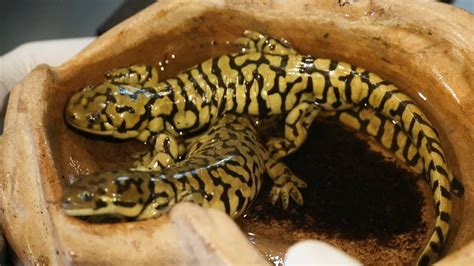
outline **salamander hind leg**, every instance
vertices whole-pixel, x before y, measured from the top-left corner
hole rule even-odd
[[[297,150],[304,142],[307,136],[309,127],[311,126],[319,111],[319,109],[313,102],[302,102],[289,112],[285,120],[284,138],[272,138],[266,143],[266,147],[273,159],[278,160]]]
[[[303,205],[303,198],[298,189],[306,187],[306,184],[301,179],[294,175],[288,167],[278,160],[297,150],[307,138],[308,129],[312,124],[318,113],[319,109],[313,102],[302,102],[289,112],[285,120],[285,134],[284,138],[271,138],[266,144],[267,149],[270,153],[268,161],[266,165],[268,174],[274,182],[274,186],[271,191],[271,200],[274,204],[281,196],[283,208],[288,207],[290,197],[299,205]]]
[[[235,40],[234,44],[242,48],[244,52],[248,53],[251,52],[260,52],[266,54],[282,55],[297,54],[297,52],[292,48],[291,48],[286,40],[279,40],[269,36],[253,31],[247,30],[243,32],[243,36]]]
[[[306,183],[301,179],[293,174],[289,168],[284,164],[273,159],[269,158],[266,163],[267,172],[270,177],[273,181],[273,186],[270,192],[270,199],[273,206],[281,197],[282,205],[283,209],[287,209],[291,197],[298,205],[303,205],[303,197],[298,188],[303,188],[307,187]]]

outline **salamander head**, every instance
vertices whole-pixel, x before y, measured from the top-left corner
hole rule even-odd
[[[283,39],[282,40],[278,40],[273,38],[267,38],[263,41],[262,48],[262,52],[266,54],[283,55],[292,54],[296,54],[296,51],[289,47],[288,43],[289,42]]]
[[[68,123],[74,127],[93,134],[104,135],[108,135],[123,139],[137,137],[147,125],[150,112],[146,105],[153,100],[154,92],[145,88],[141,88],[125,85],[116,85],[106,82],[96,86],[89,86],[72,96],[65,108],[65,116]]]
[[[127,84],[132,86],[143,87],[149,87],[156,86],[159,79],[159,75],[157,69],[154,67],[146,65],[130,65],[132,66],[116,69],[106,74],[107,80],[114,84]]]
[[[84,176],[64,189],[61,201],[62,206],[66,214],[73,216],[114,215],[129,217],[136,217],[142,212],[145,202],[149,196],[149,192],[147,188],[143,177],[143,173],[130,171],[113,171],[94,174]]]
[[[254,31],[247,30],[242,34],[246,37],[237,39],[237,44],[242,46],[245,48],[249,48],[254,49],[258,52],[266,54],[278,55],[299,54],[292,48],[291,48],[288,41],[284,39],[277,39],[270,36],[259,33]]]

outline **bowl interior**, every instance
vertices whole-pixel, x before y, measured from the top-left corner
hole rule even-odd
[[[72,62],[53,70],[55,80],[44,96],[48,101],[46,107],[47,118],[43,120],[55,164],[58,170],[61,186],[65,185],[73,179],[75,175],[131,165],[133,159],[129,156],[145,147],[137,141],[120,141],[83,134],[67,126],[63,116],[65,103],[72,95],[86,85],[99,83],[103,81],[105,73],[111,69],[137,63],[153,65],[160,69],[160,79],[163,80],[208,58],[222,54],[239,51],[232,43],[246,29],[255,30],[287,39],[294,48],[304,54],[341,60],[369,69],[396,84],[416,101],[438,127],[450,165],[456,175],[461,176],[455,153],[452,149],[446,131],[442,129],[436,106],[443,100],[436,96],[436,80],[431,77],[424,79],[426,86],[422,87],[419,80],[412,76],[424,77],[423,70],[418,68],[403,49],[399,50],[389,42],[384,43],[376,39],[372,30],[345,28],[331,20],[318,20],[318,15],[293,17],[288,14],[267,12],[263,17],[241,9],[210,8],[205,11],[189,17],[181,18],[179,23],[164,26],[166,15],[163,15],[162,30],[147,33],[146,38],[121,46],[119,41],[128,39],[133,33],[129,28],[118,28],[102,37],[104,40],[111,37],[118,46],[117,50],[100,56],[92,52],[88,59],[79,64]],[[464,200],[454,199],[455,206],[451,238],[452,239],[461,223]],[[58,198],[62,192],[60,188],[54,192]],[[275,244],[268,241],[265,245],[270,247]],[[426,186],[422,190],[427,198]],[[451,240],[446,250],[451,250]],[[426,88],[433,84],[433,91]],[[428,97],[430,101],[424,101],[422,97]],[[84,226],[96,226],[84,222]],[[410,73],[411,75],[400,75],[400,73]]]

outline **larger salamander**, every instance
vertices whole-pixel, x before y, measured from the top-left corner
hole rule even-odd
[[[441,251],[447,236],[451,211],[451,184],[453,177],[446,165],[446,161],[437,133],[427,118],[410,98],[392,84],[373,73],[343,62],[301,55],[281,41],[255,32],[248,31],[236,42],[244,47],[241,53],[225,55],[207,60],[169,79],[159,82],[156,69],[146,67],[120,69],[109,74],[110,83],[105,83],[100,86],[87,88],[72,97],[66,108],[66,119],[72,125],[80,129],[94,134],[109,135],[119,138],[135,138],[151,143],[155,149],[141,161],[148,168],[158,170],[174,164],[186,151],[176,138],[197,131],[214,123],[225,113],[234,113],[265,117],[275,115],[285,115],[284,138],[271,138],[266,144],[272,159],[277,160],[295,151],[306,140],[307,130],[320,111],[340,111],[364,105],[397,124],[416,148],[422,160],[422,167],[432,187],[436,208],[435,229],[422,253],[418,262],[423,264],[433,262]],[[290,191],[295,191],[300,180],[295,177],[280,192],[282,197],[288,198]]]

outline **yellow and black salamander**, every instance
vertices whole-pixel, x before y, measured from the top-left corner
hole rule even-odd
[[[80,177],[77,181],[66,187],[63,193],[62,204],[66,213],[73,216],[110,215],[124,216],[136,219],[145,219],[159,216],[166,212],[176,203],[187,201],[224,211],[234,218],[242,214],[257,195],[262,185],[262,177],[266,171],[273,181],[272,195],[278,195],[278,190],[285,186],[291,178],[292,173],[285,165],[270,158],[269,154],[257,139],[256,131],[251,120],[247,117],[229,114],[222,117],[205,133],[186,141],[188,151],[185,159],[168,168],[157,171],[148,171],[128,170],[103,172],[91,174]],[[293,190],[291,196],[296,199],[302,197],[298,190]],[[306,187],[305,182],[297,183],[297,187]],[[289,199],[283,199],[288,204]]]

